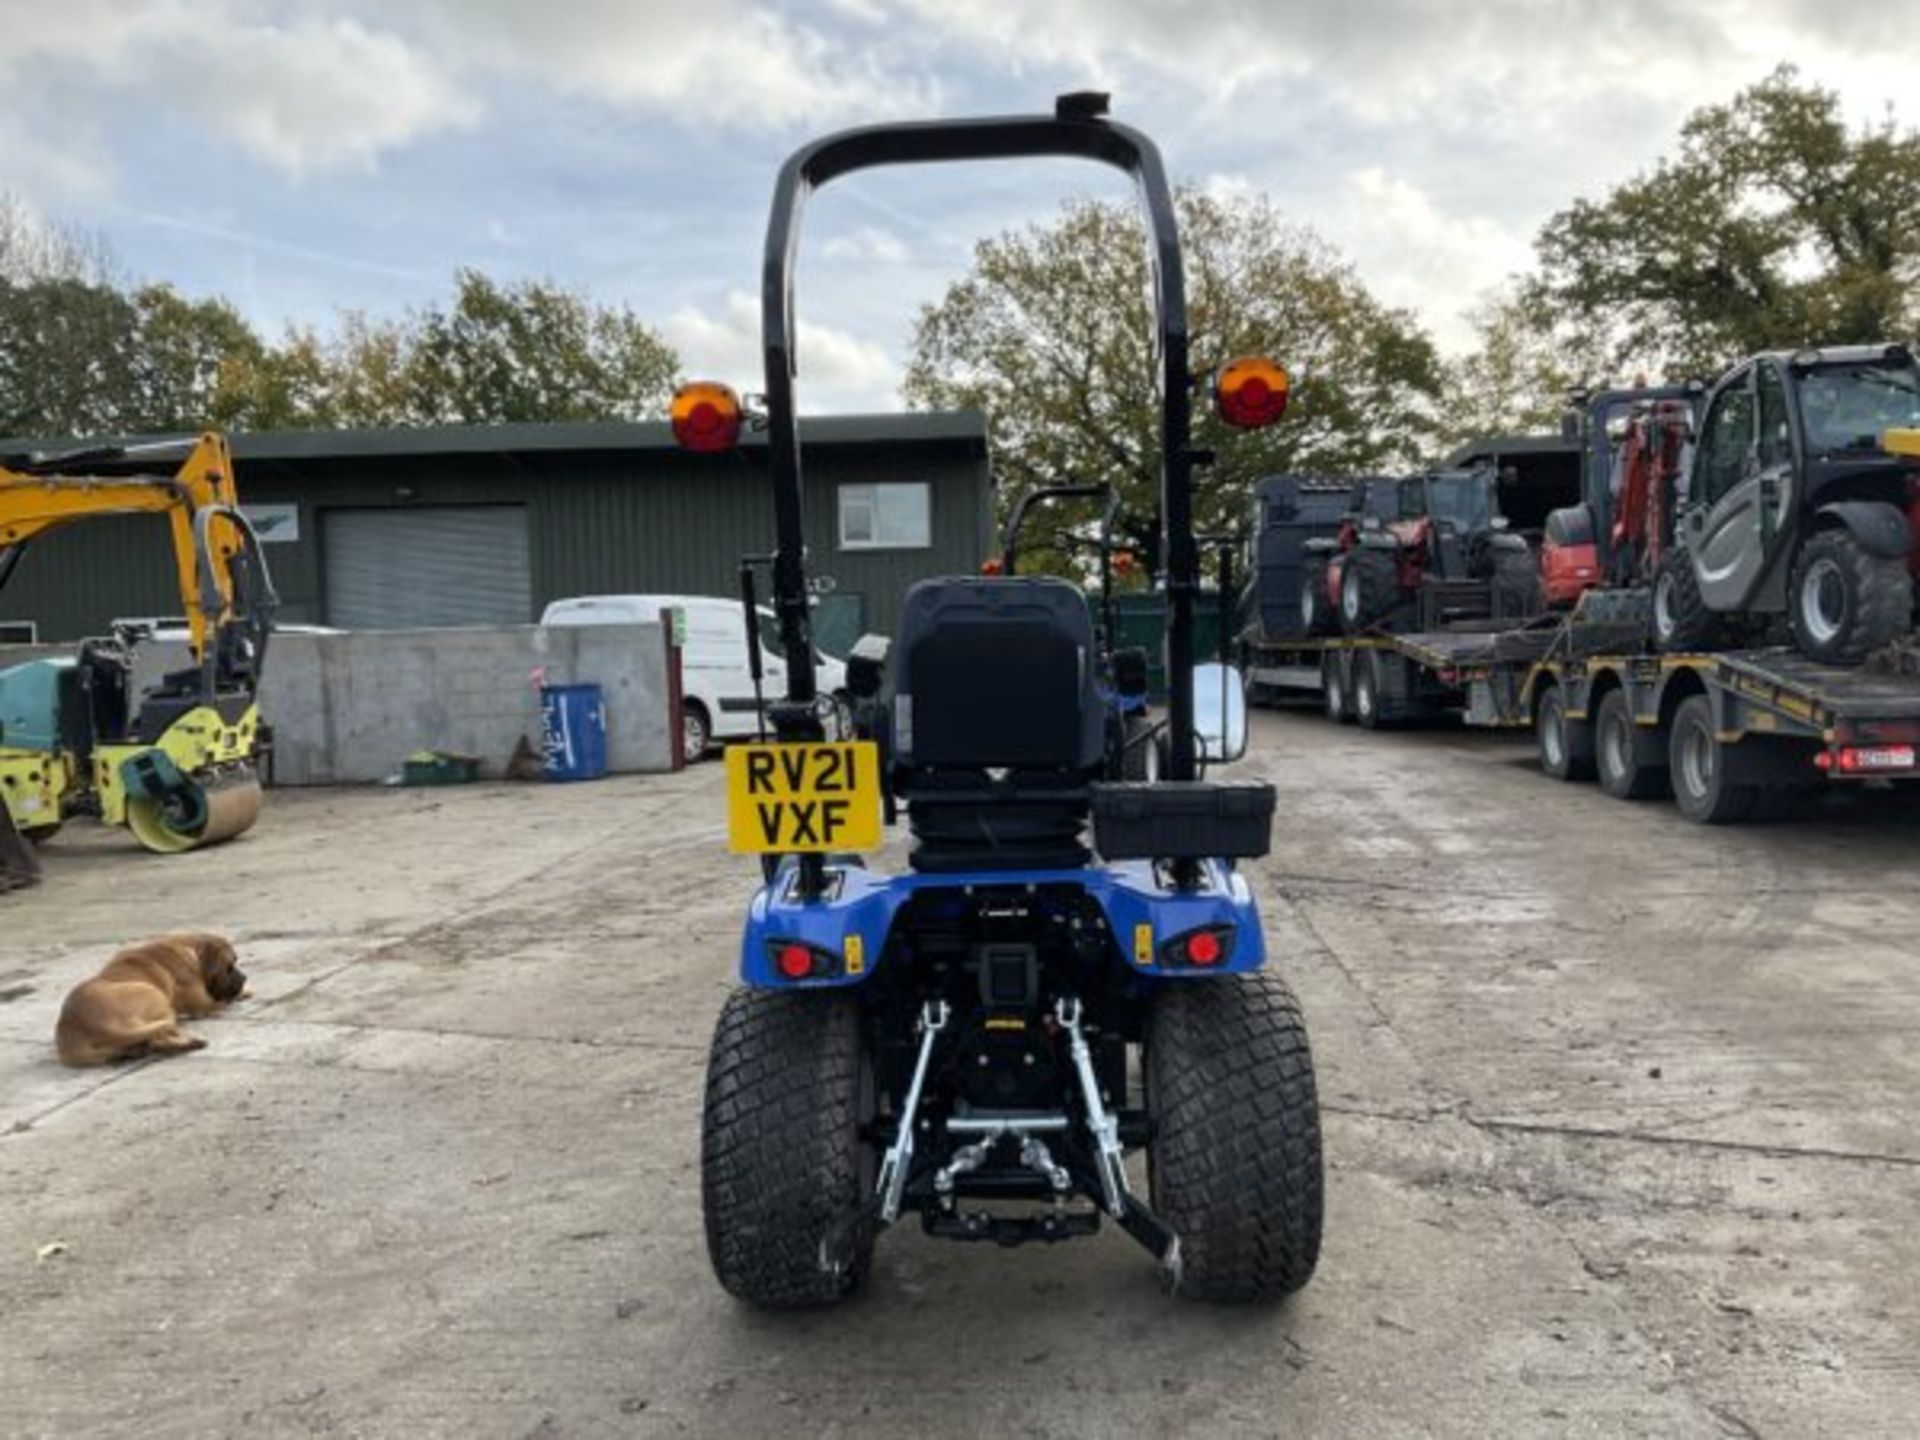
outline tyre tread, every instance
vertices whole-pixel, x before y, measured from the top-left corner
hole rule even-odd
[[[1323,1215],[1321,1136],[1312,1058],[1303,1019],[1293,994],[1277,974],[1260,971],[1168,985],[1154,1000],[1146,1058],[1153,1127],[1153,1202],[1181,1239],[1183,1263],[1181,1293],[1195,1299],[1242,1302],[1275,1300],[1304,1286],[1318,1262]]]
[[[739,987],[728,997],[717,1023],[709,1056],[702,1138],[702,1193],[708,1251],[717,1277],[729,1294],[766,1309],[828,1305],[855,1289],[864,1277],[874,1240],[870,1226],[855,1237],[854,1263],[844,1275],[829,1275],[819,1266],[819,1247],[827,1232],[862,1204],[858,1131],[863,1040],[858,1005],[848,996],[805,991],[779,992]]]
[[[1812,659],[1835,664],[1858,664],[1870,653],[1906,633],[1912,624],[1913,583],[1904,561],[1869,554],[1846,530],[1836,529],[1816,533],[1800,549],[1789,582],[1788,621],[1797,647]],[[1856,608],[1851,623],[1835,643],[1823,649],[1811,643],[1801,630],[1799,601],[1804,570],[1822,557],[1834,559],[1849,576],[1849,588]]]

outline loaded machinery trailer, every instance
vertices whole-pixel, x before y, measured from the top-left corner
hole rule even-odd
[[[1373,728],[1458,715],[1467,726],[1533,730],[1542,771],[1565,781],[1596,780],[1606,792],[1624,800],[1671,796],[1687,819],[1721,825],[1788,813],[1802,797],[1827,785],[1920,780],[1920,651],[1896,645],[1858,666],[1821,665],[1787,646],[1662,654],[1653,648],[1646,592],[1589,592],[1571,613],[1500,629],[1247,642],[1245,656],[1251,696],[1257,703],[1317,694],[1330,718]]]

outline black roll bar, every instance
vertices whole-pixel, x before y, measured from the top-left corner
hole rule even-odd
[[[1117,488],[1103,481],[1032,488],[1021,495],[1005,528],[1002,552],[1003,573],[1010,577],[1017,573],[1018,541],[1027,515],[1036,504],[1057,500],[1098,498],[1104,500],[1097,546],[1099,555],[1100,605],[1103,650],[1111,651],[1116,642],[1113,584],[1114,527],[1122,500]]]
[[[1191,531],[1191,382],[1183,267],[1172,191],[1158,149],[1144,133],[1105,119],[1106,96],[1081,94],[1059,97],[1054,114],[885,124],[842,131],[811,142],[790,156],[778,174],[764,247],[762,291],[763,348],[770,466],[774,489],[777,547],[773,575],[774,603],[788,668],[787,711],[811,713],[816,690],[805,568],[802,470],[794,386],[796,364],[792,282],[804,204],[815,189],[845,174],[888,165],[1056,156],[1104,163],[1133,175],[1148,226],[1161,372],[1161,481],[1169,619],[1166,656],[1169,675],[1170,779],[1194,779],[1193,706],[1193,606],[1198,561]]]

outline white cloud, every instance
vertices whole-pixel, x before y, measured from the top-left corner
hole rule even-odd
[[[931,84],[888,63],[892,56],[870,46],[841,46],[819,27],[745,0],[549,0],[406,0],[401,6],[432,32],[436,49],[482,69],[534,77],[552,90],[586,96],[618,106],[646,110],[688,125],[738,131],[924,111],[935,101]]]
[[[804,413],[894,409],[898,406],[897,388],[901,367],[882,344],[846,331],[803,321],[799,322],[797,393]],[[680,353],[688,375],[721,380],[745,392],[759,389],[763,382],[759,301],[745,291],[731,290],[717,315],[688,304],[669,316],[662,329]]]
[[[821,254],[829,260],[898,264],[910,258],[907,246],[896,234],[878,227],[861,227],[854,231],[829,237],[823,244]]]
[[[47,109],[48,100],[92,117],[115,104],[183,112],[265,164],[292,175],[373,165],[378,156],[440,131],[472,126],[482,118],[485,96],[532,81],[539,93],[578,96],[687,125],[737,131],[829,122],[845,117],[924,112],[937,104],[937,86],[902,67],[890,48],[840,46],[820,29],[745,0],[548,0],[325,0],[64,0],[58,4],[10,4],[0,42],[0,130]],[[37,139],[49,149],[71,149],[73,124],[40,113]]]
[[[1353,260],[1375,293],[1387,303],[1410,307],[1423,315],[1443,348],[1470,349],[1473,337],[1466,314],[1486,293],[1529,266],[1531,254],[1527,230],[1477,214],[1458,215],[1444,212],[1418,184],[1377,167],[1366,167],[1348,174],[1339,210],[1324,230]]]
[[[352,19],[305,19],[286,25],[195,26],[189,33],[168,33],[154,79],[170,97],[194,111],[212,129],[225,132],[262,161],[289,172],[370,165],[380,153],[438,130],[474,123],[480,108],[431,58],[393,34],[373,32]],[[192,75],[192,84],[177,85],[180,75]]]
[[[136,5],[107,0],[67,0],[64,4],[14,8],[0,37],[0,82],[12,98],[0,102],[16,123],[61,119],[43,113],[45,84],[65,108],[84,96],[91,113],[103,113],[115,98],[139,108],[183,109],[213,133],[242,147],[264,163],[290,173],[370,164],[384,151],[438,130],[473,123],[480,109],[433,58],[399,37],[343,16],[284,15],[248,0],[157,0]]]

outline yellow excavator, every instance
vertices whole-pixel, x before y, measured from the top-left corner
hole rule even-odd
[[[211,433],[189,442],[12,458],[0,464],[0,587],[4,587],[31,541],[65,525],[109,515],[167,515],[193,663],[134,693],[133,650],[142,637],[132,626],[81,644],[75,656],[31,660],[0,672],[0,891],[34,882],[40,872],[32,843],[48,838],[70,818],[86,815],[127,828],[149,850],[170,854],[230,839],[253,826],[262,803],[257,761],[263,734],[256,701],[276,600],[257,536],[239,508],[230,454],[223,437]],[[185,454],[177,469],[161,475],[152,468]]]

